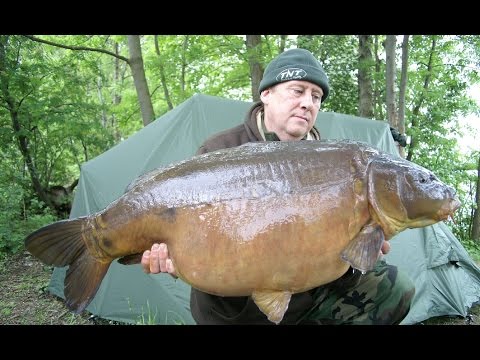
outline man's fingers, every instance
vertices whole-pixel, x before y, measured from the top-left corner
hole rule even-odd
[[[148,274],[149,272],[150,274],[150,250],[146,250],[143,254],[141,260],[141,264],[144,272]]]
[[[158,254],[160,270],[163,272],[167,272],[166,259],[167,261],[168,255],[168,250],[166,245],[167,244],[161,243],[158,248]]]
[[[169,273],[174,276],[176,277],[175,270],[173,263],[171,259],[167,259],[166,262],[166,266],[168,273]]]
[[[167,245],[163,243],[159,244],[156,243],[152,245],[151,250],[147,250],[143,253],[142,257],[141,262],[142,267],[145,273],[150,273],[154,274],[162,272],[167,272],[175,276],[175,269],[172,260],[169,258]]]
[[[160,243],[160,256],[162,260],[165,259],[161,262],[161,266],[165,266],[162,269],[163,272],[167,272],[176,277],[175,270],[173,263],[173,262],[169,257],[168,248],[166,244],[162,243],[161,245]]]
[[[150,259],[149,263],[150,263],[149,269],[150,267],[150,272],[155,274],[156,273],[160,272],[161,267],[159,263],[160,262],[159,257],[159,245],[157,244],[153,244],[150,255]]]
[[[388,241],[384,241],[382,245],[381,251],[383,254],[387,254],[390,250],[390,243]]]
[[[168,257],[168,249],[166,244],[165,243],[161,243],[159,246],[159,256],[161,260],[166,260]]]

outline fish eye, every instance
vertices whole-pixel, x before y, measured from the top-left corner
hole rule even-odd
[[[438,178],[433,174],[419,174],[419,180],[418,178],[419,183],[423,184],[433,182],[438,180]]]

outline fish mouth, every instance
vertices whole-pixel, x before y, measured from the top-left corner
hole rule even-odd
[[[444,206],[440,209],[439,213],[438,213],[440,221],[447,220],[451,219],[450,220],[455,223],[454,217],[453,216],[456,211],[460,208],[461,204],[461,203],[457,197],[455,197]]]

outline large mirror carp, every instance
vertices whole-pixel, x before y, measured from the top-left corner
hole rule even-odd
[[[442,182],[429,170],[401,158],[380,151],[363,142],[345,141],[328,141],[259,142],[203,154],[153,171],[139,178],[124,194],[101,211],[88,216],[55,222],[32,233],[25,240],[26,249],[45,264],[61,267],[69,266],[65,280],[66,306],[78,313],[88,305],[95,295],[110,265],[115,259],[124,264],[139,263],[144,250],[150,249],[153,243],[166,242],[179,279],[202,291],[221,296],[250,296],[272,322],[279,323],[288,307],[291,295],[331,282],[344,274],[350,266],[363,272],[369,271],[377,260],[382,243],[407,228],[423,227],[449,218],[460,205],[453,189]]]

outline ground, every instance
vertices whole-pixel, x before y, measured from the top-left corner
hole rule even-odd
[[[69,311],[64,304],[63,300],[49,293],[47,289],[53,268],[42,264],[27,253],[23,253],[5,258],[0,260],[0,324],[13,325],[123,325],[116,322],[96,318],[87,312],[77,315]],[[421,323],[428,325],[464,325],[475,324],[480,325],[480,304],[471,309],[471,313],[466,319],[458,317],[440,317],[427,320]]]
[[[23,253],[15,256],[9,257],[0,261],[0,324],[13,325],[94,325],[97,321],[86,311],[81,314],[77,315],[68,310],[62,299],[50,294],[47,289],[53,268],[42,264],[27,253]],[[109,324],[108,320],[102,323]]]

